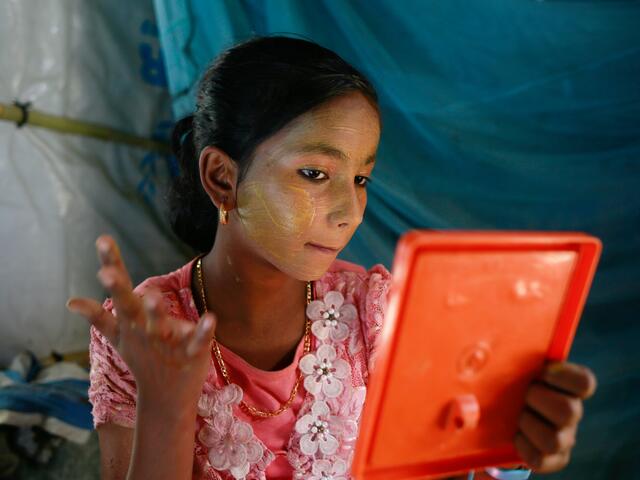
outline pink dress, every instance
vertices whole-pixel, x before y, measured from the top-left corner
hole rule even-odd
[[[254,367],[223,346],[219,345],[233,383],[227,386],[212,356],[211,365],[198,405],[197,430],[193,479],[287,479],[291,478],[347,480],[351,478],[350,469],[369,372],[372,367],[376,340],[381,328],[392,276],[381,263],[369,269],[336,259],[327,272],[315,283],[315,299],[306,309],[312,324],[311,352],[303,356],[303,341],[298,345],[293,363],[280,371],[265,371]],[[109,421],[132,429],[135,424],[136,387],[134,378],[117,352],[99,332],[92,327],[90,349],[91,367],[89,397],[92,404],[95,427]],[[141,297],[150,285],[161,291],[170,316],[197,323],[199,317],[191,292],[191,275],[194,259],[176,271],[144,280],[134,291]],[[260,419],[247,415],[238,405],[241,399],[263,409],[275,410],[287,400],[298,374],[298,364],[304,376],[292,407],[276,417]],[[111,299],[106,299],[104,307],[112,311]]]

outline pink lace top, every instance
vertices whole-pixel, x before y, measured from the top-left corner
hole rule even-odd
[[[220,346],[234,384],[226,385],[213,360],[198,403],[197,431],[193,479],[253,479],[272,480],[290,478],[347,480],[351,478],[350,469],[369,372],[373,364],[376,339],[380,331],[392,277],[381,263],[369,269],[336,259],[327,272],[315,283],[315,300],[307,306],[307,315],[312,322],[311,352],[303,357],[303,341],[298,345],[293,363],[280,371],[265,371],[254,367],[224,346]],[[95,426],[108,422],[134,428],[136,393],[135,380],[118,353],[98,331],[92,327],[90,349],[91,367],[89,397],[92,404]],[[169,313],[176,318],[197,323],[198,315],[191,292],[191,261],[177,270],[165,275],[148,278],[133,290],[141,297],[150,285],[161,291]],[[264,409],[276,409],[287,399],[298,375],[298,365],[303,375],[303,383],[291,408],[276,417],[260,420],[246,414],[238,406],[241,398]],[[103,306],[113,311],[111,300],[107,299]]]

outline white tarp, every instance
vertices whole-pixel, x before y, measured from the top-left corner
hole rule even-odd
[[[165,273],[179,267],[189,255],[170,232],[163,216],[162,194],[170,176],[169,158],[139,149],[88,138],[60,134],[29,126],[19,129],[13,124],[0,120],[0,364],[4,364],[20,349],[27,348],[44,357],[54,350],[61,352],[87,350],[88,328],[83,319],[68,313],[64,305],[68,296],[77,295],[103,299],[105,295],[95,276],[98,268],[94,242],[99,233],[111,233],[119,242],[135,285],[147,276]],[[31,102],[36,110],[97,123],[146,137],[167,132],[172,120],[151,0],[128,2],[69,0],[5,0],[0,3],[0,103]]]

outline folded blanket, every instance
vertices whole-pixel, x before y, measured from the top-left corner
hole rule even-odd
[[[64,361],[42,368],[33,354],[25,351],[14,357],[8,369],[0,370],[0,424],[19,426],[38,426],[50,433],[80,444],[87,442],[93,427],[91,413],[91,406],[88,400],[89,375],[87,371],[76,364]]]

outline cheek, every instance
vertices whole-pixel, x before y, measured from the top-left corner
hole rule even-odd
[[[273,184],[258,182],[247,182],[239,188],[237,196],[237,213],[247,233],[252,240],[266,247],[288,241],[292,238],[302,238],[308,231],[316,215],[316,209],[312,198],[306,190],[298,186],[290,185]]]

